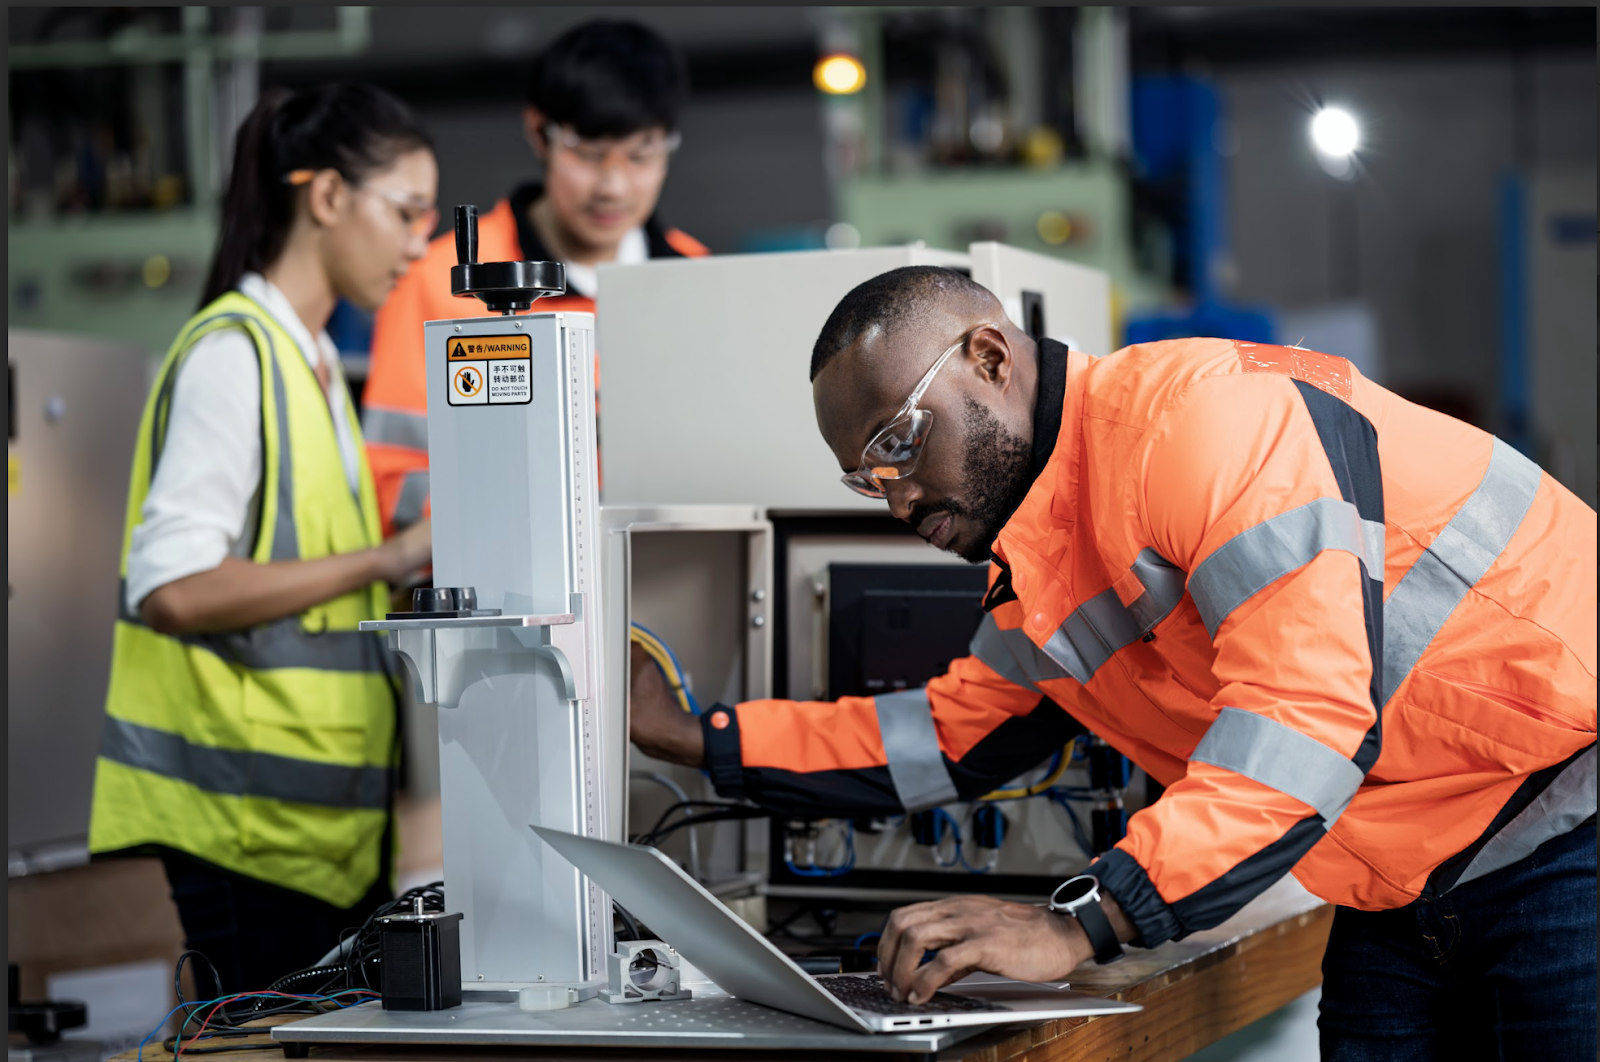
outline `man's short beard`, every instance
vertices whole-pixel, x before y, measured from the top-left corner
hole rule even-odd
[[[967,517],[976,527],[977,535],[969,545],[953,552],[972,563],[989,561],[996,535],[1020,505],[1033,483],[1031,468],[1031,444],[1005,428],[987,407],[968,396],[963,396],[965,408],[966,450],[962,466],[964,503],[949,499],[915,507],[909,520],[915,527],[933,513],[944,512]]]
[[[1021,504],[1032,485],[1030,442],[1008,430],[986,406],[969,396],[964,396],[967,447],[963,463],[964,492],[969,500],[967,514],[980,530],[977,538],[959,553],[968,561],[976,563],[989,561],[995,537]]]

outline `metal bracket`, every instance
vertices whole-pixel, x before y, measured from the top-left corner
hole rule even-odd
[[[686,1000],[692,998],[692,992],[681,985],[682,963],[676,950],[659,940],[618,941],[614,951],[607,956],[608,985],[599,992],[599,998],[613,1005],[660,1001]]]
[[[507,628],[521,647],[548,658],[560,672],[567,700],[581,702],[590,699],[592,668],[587,647],[584,593],[571,593],[568,613],[540,615],[504,615],[374,620],[360,622],[359,630],[386,633],[389,647],[400,656],[412,681],[416,702],[441,708],[456,708],[467,679],[506,672],[498,652],[467,644],[469,632]],[[437,635],[442,632],[461,635],[446,641],[451,647],[441,659]],[[524,634],[534,634],[531,644]],[[478,667],[466,667],[469,661]]]

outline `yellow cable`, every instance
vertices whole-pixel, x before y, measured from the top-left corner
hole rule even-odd
[[[692,712],[682,675],[674,665],[670,656],[659,640],[634,627],[630,629],[630,639],[641,646],[644,650],[661,669],[666,680],[681,708],[686,712]]]
[[[1038,795],[1053,786],[1065,773],[1071,761],[1072,744],[1070,742],[1063,750],[1061,760],[1056,769],[1046,778],[1030,786],[996,790],[985,795],[979,800],[991,800],[1014,799]]]

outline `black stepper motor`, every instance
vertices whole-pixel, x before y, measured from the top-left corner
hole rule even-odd
[[[425,1011],[448,1009],[461,1005],[460,928],[463,914],[417,911],[381,917],[377,923],[380,944],[382,1006],[384,1010]]]

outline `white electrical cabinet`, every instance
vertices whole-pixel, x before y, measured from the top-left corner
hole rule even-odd
[[[809,378],[812,347],[831,310],[850,289],[874,276],[902,266],[933,265],[961,269],[994,292],[1020,327],[1042,321],[1044,335],[1072,341],[1094,356],[1109,353],[1110,296],[1104,273],[989,242],[960,253],[918,246],[662,260],[630,266],[601,266],[599,273],[605,312],[599,316],[597,346],[601,368],[600,434],[607,505],[751,504],[770,510],[880,512],[883,503],[852,494],[839,484],[837,463],[816,429]]]

